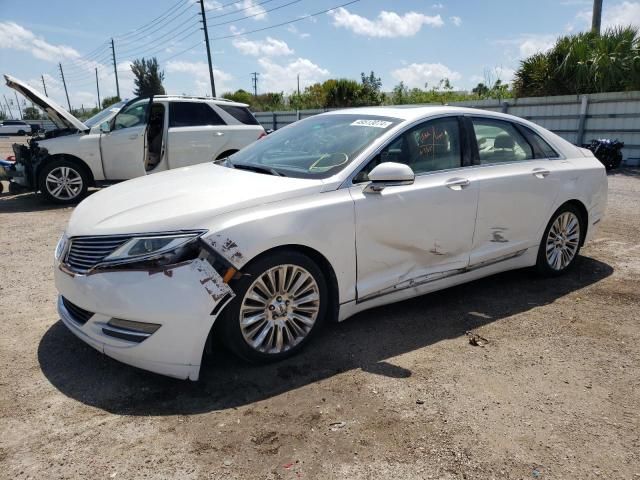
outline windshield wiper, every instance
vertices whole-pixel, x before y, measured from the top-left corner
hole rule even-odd
[[[233,168],[241,169],[246,170],[253,171],[257,173],[263,173],[272,175],[276,176],[285,177],[286,175],[270,167],[263,166],[252,164],[243,164],[233,163],[228,159],[225,161]]]

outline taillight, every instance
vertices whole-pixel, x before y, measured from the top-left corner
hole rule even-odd
[[[264,131],[262,131],[259,136],[258,139],[258,140],[267,136],[266,132]]]

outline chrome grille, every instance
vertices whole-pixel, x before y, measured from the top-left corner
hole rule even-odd
[[[76,237],[71,239],[69,248],[64,262],[75,271],[84,272],[92,268],[110,254],[132,237],[130,236],[97,236],[93,237]]]

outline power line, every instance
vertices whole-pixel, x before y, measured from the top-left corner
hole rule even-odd
[[[320,11],[310,14],[288,21],[262,28],[244,32],[241,32],[213,38],[210,40],[219,40],[231,38],[260,32],[297,22],[320,15],[327,13],[330,11],[350,5],[358,2],[361,0],[351,0],[351,1]]]
[[[163,40],[165,43],[173,39],[171,38],[164,40],[163,39],[182,27],[188,22],[199,15],[195,14],[193,16],[188,18],[184,21],[177,25],[177,26],[152,40],[148,42],[140,44],[133,48],[129,47],[130,48],[125,47],[121,50],[119,52],[124,55],[129,55],[133,52],[138,52],[147,48],[153,45],[157,45],[160,40]],[[174,38],[182,34],[189,29],[194,27],[193,23],[185,28],[183,28],[177,33],[175,33]]]
[[[210,27],[225,25],[230,23],[234,23],[238,21],[244,20],[258,16],[267,14],[266,13],[281,9],[290,5],[301,2],[303,0],[293,0],[285,4],[250,15],[236,19],[222,22],[210,25]]]
[[[141,33],[130,39],[125,40],[119,39],[118,40],[119,45],[123,45],[132,44],[143,40],[150,37],[157,32],[162,30],[183,15],[191,10],[191,4],[189,4],[186,9],[182,10],[179,14],[164,20],[170,20],[160,26],[160,27],[145,33]],[[196,15],[195,14],[185,20],[181,25],[185,23]]]
[[[249,7],[247,7],[237,10],[223,14],[212,16],[207,16],[208,19],[213,19],[222,17],[235,14],[240,13],[244,11],[255,9],[255,8],[267,3],[274,1],[275,0],[262,0],[264,1],[254,4],[253,4]]]
[[[128,32],[122,34],[116,35],[112,38],[122,39],[130,36],[134,36],[149,29],[158,24],[160,19],[165,18],[175,10],[180,8],[186,3],[191,0],[179,0],[179,1],[162,14],[157,17],[149,22],[135,29]]]

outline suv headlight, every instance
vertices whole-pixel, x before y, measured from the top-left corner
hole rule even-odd
[[[125,263],[134,263],[154,260],[155,265],[160,266],[178,262],[183,259],[185,253],[189,251],[192,243],[202,235],[204,231],[179,234],[154,235],[135,237],[129,240],[109,255],[103,259],[102,264],[111,265]]]

